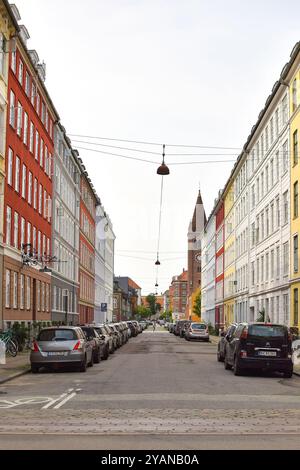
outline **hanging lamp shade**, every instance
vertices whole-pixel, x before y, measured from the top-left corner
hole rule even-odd
[[[162,176],[166,176],[170,174],[170,171],[168,167],[165,163],[165,145],[163,145],[163,160],[161,166],[158,168],[157,173],[157,174]]]

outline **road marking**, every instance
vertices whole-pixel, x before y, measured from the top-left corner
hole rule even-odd
[[[48,404],[41,408],[42,409],[47,409],[49,408],[56,403],[61,400],[68,395],[66,394],[68,393],[65,393],[59,396],[59,397],[55,399],[51,399],[51,400]]]
[[[55,405],[53,409],[58,409],[66,403],[71,399],[76,396],[76,392],[75,392],[70,395],[69,395],[65,398],[58,404],[56,406]]]

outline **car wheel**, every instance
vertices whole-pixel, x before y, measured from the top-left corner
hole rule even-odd
[[[35,365],[36,364],[31,364],[31,371],[33,374],[37,374],[39,371],[39,366]]]
[[[224,363],[225,370],[231,370],[232,368],[232,367],[227,361],[227,357],[225,354]]]
[[[86,356],[84,360],[82,363],[81,363],[79,368],[80,372],[86,372],[87,368],[87,361]]]
[[[289,371],[284,371],[283,374],[285,378],[292,378],[293,374],[293,371],[291,370],[287,370]]]
[[[99,348],[96,352],[94,359],[94,363],[97,364],[99,364],[101,360],[101,353],[100,346]]]
[[[237,356],[234,361],[233,371],[235,376],[241,376],[243,373],[243,369],[239,366]]]

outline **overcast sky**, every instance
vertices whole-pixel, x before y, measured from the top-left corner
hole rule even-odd
[[[296,0],[143,0],[16,0],[23,21],[32,36],[27,47],[36,49],[40,57],[47,65],[47,87],[68,133],[109,138],[159,143],[242,148],[258,116],[294,45],[300,38],[299,30],[300,2]],[[160,178],[156,174],[157,165],[122,159],[98,153],[79,150],[100,198],[112,220],[116,237],[115,275],[129,275],[142,287],[144,295],[154,290],[156,271],[154,266],[158,227],[160,188]],[[167,288],[173,275],[179,274],[186,265],[187,231],[200,185],[207,214],[211,211],[218,191],[225,183],[234,163],[212,163],[171,167],[171,175],[165,179],[164,208],[162,217],[161,254],[162,263],[159,273],[159,293]],[[167,147],[167,162],[231,159],[236,157],[236,151],[220,150],[213,153],[235,153],[230,156],[168,156],[168,153],[208,153],[201,149]],[[98,147],[99,150],[158,161],[160,156],[129,151]],[[145,146],[100,140],[99,143],[158,152],[162,152],[162,146]],[[73,147],[90,147],[73,139]]]

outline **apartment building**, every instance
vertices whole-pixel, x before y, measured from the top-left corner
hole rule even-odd
[[[201,315],[203,320],[215,326],[215,309],[216,291],[215,287],[216,285],[215,281],[216,277],[216,242],[215,238],[216,232],[216,222],[215,215],[213,212],[209,218],[205,228],[204,234],[202,238],[202,244],[201,248],[202,252],[202,274],[201,272],[202,280],[202,300],[201,309],[202,313]]]
[[[54,165],[52,219],[52,227],[53,253],[55,257],[55,261],[52,266],[51,284],[52,288],[52,306],[51,311],[52,321],[61,322],[68,324],[77,324],[79,320],[79,310],[78,306],[79,288],[79,235],[80,213],[80,180],[81,168],[78,159],[79,153],[72,148],[70,141],[63,126],[59,123],[55,125],[55,140]]]

